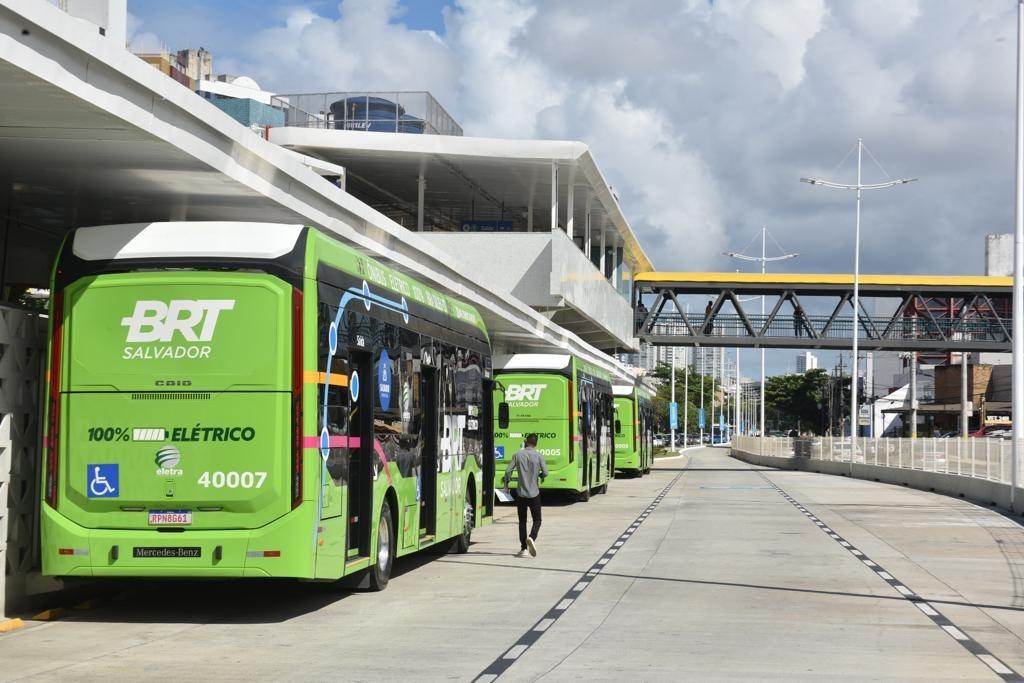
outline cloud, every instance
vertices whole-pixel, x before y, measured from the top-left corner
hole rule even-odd
[[[220,44],[213,44],[220,69],[253,76],[265,87],[280,91],[428,89],[463,123],[467,135],[579,139],[587,143],[622,200],[624,212],[659,268],[694,270],[733,269],[736,264],[719,256],[725,248],[741,248],[764,223],[784,247],[803,255],[779,266],[802,271],[848,272],[852,258],[853,196],[797,183],[806,174],[852,182],[856,171],[853,156],[838,164],[861,136],[882,165],[865,158],[866,181],[895,176],[920,177],[920,183],[865,195],[862,265],[865,272],[981,272],[984,234],[1012,229],[1014,51],[1013,4],[1000,0],[857,0],[706,0],[606,2],[587,0],[459,0],[445,10],[445,34],[408,28],[397,0],[344,0],[332,14],[315,5],[279,9],[262,30],[236,35],[225,25]],[[170,37],[167,21],[159,29]]]

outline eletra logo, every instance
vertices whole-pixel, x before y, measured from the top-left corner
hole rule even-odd
[[[179,476],[183,475],[183,470],[176,468],[181,459],[181,452],[172,444],[168,444],[157,451],[155,458],[155,462],[157,466],[156,474],[159,476]]]
[[[167,303],[153,300],[137,301],[132,316],[122,318],[121,325],[129,327],[126,342],[171,342],[176,330],[186,342],[208,342],[212,340],[220,313],[234,308],[235,300],[173,300]]]
[[[506,390],[505,397],[507,402],[517,402],[522,401],[539,402],[542,391],[548,386],[545,384],[519,384],[517,385],[509,385]]]

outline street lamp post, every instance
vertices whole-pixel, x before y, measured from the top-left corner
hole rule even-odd
[[[1015,210],[1013,302],[1012,410],[1013,422],[1012,434],[1013,438],[1010,491],[1010,509],[1014,509],[1016,488],[1018,483],[1018,469],[1024,438],[1024,0],[1018,0],[1017,35],[1017,82],[1016,147]]]
[[[859,257],[861,210],[861,195],[864,190],[882,189],[912,182],[916,180],[902,178],[882,183],[868,184],[862,183],[862,159],[863,145],[862,138],[858,138],[857,147],[857,184],[846,184],[811,178],[801,178],[800,181],[829,188],[856,191],[856,209],[854,257],[852,349],[851,396],[851,424],[850,475],[853,475],[853,463],[857,445],[858,407],[858,375],[859,305]]]
[[[724,252],[729,257],[747,261],[759,261],[761,265],[761,274],[766,275],[766,265],[769,261],[773,262],[795,258],[800,253],[790,253],[779,256],[771,257],[766,257],[766,243],[767,229],[763,224],[761,233],[762,237],[762,248],[760,257],[754,257],[735,252]],[[760,393],[759,420],[760,444],[759,449],[763,456],[763,447],[765,432],[765,350],[762,346],[760,350]],[[765,296],[761,295],[761,320],[763,325],[765,314]]]

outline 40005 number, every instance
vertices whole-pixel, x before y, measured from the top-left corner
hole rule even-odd
[[[267,472],[237,471],[204,471],[199,477],[197,483],[206,488],[250,489],[262,487],[267,477]]]

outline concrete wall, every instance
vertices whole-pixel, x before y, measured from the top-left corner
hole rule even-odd
[[[904,486],[967,499],[982,505],[994,505],[1006,511],[1010,510],[1010,484],[977,478],[899,468],[854,463],[852,472],[855,478]],[[849,476],[850,463],[790,456],[786,457],[763,456],[738,450],[734,447],[731,452],[732,457],[756,465],[783,469]],[[1024,507],[1024,489],[1018,487],[1015,494],[1017,511]]]
[[[1013,276],[1013,234],[991,234],[986,236],[986,276]]]

